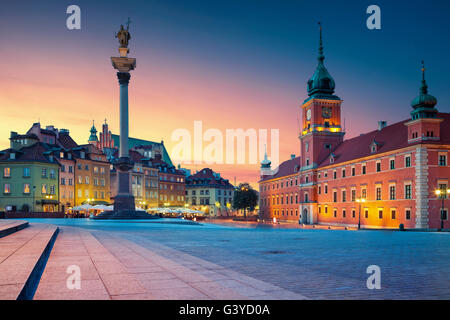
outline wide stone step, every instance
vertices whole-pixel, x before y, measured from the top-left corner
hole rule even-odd
[[[0,238],[2,238],[7,236],[13,233],[21,230],[29,226],[29,224],[27,221],[13,220],[0,220]]]
[[[58,228],[54,226],[42,224],[32,224],[27,228],[9,235],[0,239],[0,300],[25,300],[32,299],[49,254],[58,233]]]
[[[213,299],[302,299],[306,298],[268,283],[240,274],[203,260],[166,247],[162,248],[171,252],[168,258],[159,253],[155,253],[153,249],[162,249],[142,240],[144,247],[113,233],[98,230],[92,232],[69,227],[61,227],[60,233],[52,251],[35,295],[33,299],[55,300],[144,299],[176,299],[180,300]],[[77,287],[73,270],[77,270],[79,285]]]

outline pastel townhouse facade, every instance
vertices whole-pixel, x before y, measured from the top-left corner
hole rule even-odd
[[[39,142],[37,136],[33,134],[19,135],[12,131],[10,140],[11,142],[11,148],[0,151],[0,185],[2,189],[0,195],[0,211],[17,211],[28,212],[32,211],[41,212],[54,212],[59,211],[59,170],[60,164],[56,158],[49,152],[49,145]]]
[[[76,159],[75,174],[75,205],[89,204],[93,205],[98,204],[109,204],[111,195],[110,186],[110,164],[107,159],[105,154],[103,153],[93,145],[88,144],[86,145],[81,145],[75,148],[71,149]]]
[[[389,125],[380,120],[377,129],[345,141],[341,118],[342,100],[334,94],[335,83],[325,67],[321,36],[317,69],[307,85],[308,97],[301,106],[303,125],[300,135],[300,157],[290,159],[272,171],[267,156],[261,164],[260,199],[260,214],[263,218],[295,221],[306,224],[319,224],[374,228],[398,228],[402,225],[410,229],[422,229],[449,228],[447,191],[450,178],[448,159],[450,152],[450,114],[437,112],[437,99],[429,94],[425,78],[425,67],[422,68],[422,81],[419,94],[411,104],[412,109],[408,119]],[[440,189],[444,199],[435,193]]]
[[[232,204],[234,193],[234,187],[228,180],[221,177],[220,174],[215,172],[209,168],[204,168],[194,174],[187,177],[186,180],[186,202],[192,210],[193,209],[203,211],[211,217],[230,216],[232,212]]]

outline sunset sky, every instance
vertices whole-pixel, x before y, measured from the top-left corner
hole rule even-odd
[[[10,131],[25,132],[34,122],[69,129],[73,138],[80,144],[87,143],[93,119],[99,131],[106,117],[112,132],[118,134],[119,106],[119,91],[117,77],[110,61],[110,56],[117,56],[118,43],[113,34],[131,17],[130,56],[137,58],[137,67],[132,73],[129,90],[130,116],[130,136],[155,141],[163,139],[169,153],[176,142],[171,141],[171,133],[178,128],[186,128],[193,134],[194,121],[202,120],[204,129],[217,128],[225,135],[225,129],[280,129],[280,161],[288,159],[291,154],[299,155],[298,124],[300,105],[306,97],[306,83],[317,65],[318,21],[323,22],[325,63],[336,82],[336,94],[342,98],[347,138],[376,129],[378,119],[392,123],[409,118],[411,100],[417,95],[421,79],[420,60],[425,60],[430,93],[437,97],[439,111],[450,112],[450,91],[448,87],[450,39],[450,1],[329,1],[274,0],[180,1],[64,1],[19,1],[2,2],[0,17],[0,47],[2,75],[0,79],[0,149],[8,148]],[[259,176],[259,165],[208,165],[231,181],[256,183]],[[366,7],[375,3],[381,8],[382,30],[366,29]],[[81,30],[67,30],[66,25],[66,7],[75,3],[81,7]]]

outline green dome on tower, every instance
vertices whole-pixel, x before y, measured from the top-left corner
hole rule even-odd
[[[437,99],[433,96],[428,93],[428,87],[426,83],[425,76],[425,70],[424,63],[422,60],[422,81],[419,95],[410,103],[414,110],[411,113],[413,119],[422,118],[429,118],[436,117],[438,110],[434,107],[437,103]]]
[[[333,95],[335,87],[335,82],[327,70],[324,64],[324,59],[322,39],[322,27],[319,21],[320,37],[319,44],[319,48],[318,65],[313,75],[309,80],[307,84],[307,90],[310,97],[314,96],[316,97],[320,97],[320,95],[331,96]]]
[[[94,121],[93,120],[93,124],[90,130],[91,135],[90,136],[88,140],[88,142],[97,141],[98,141],[97,132],[97,131],[95,127]]]

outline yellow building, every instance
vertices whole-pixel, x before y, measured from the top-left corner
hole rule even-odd
[[[106,155],[94,146],[90,144],[88,145],[82,145],[72,150],[76,158],[75,173],[75,205],[87,204],[103,204],[110,203],[110,165],[106,158]]]

